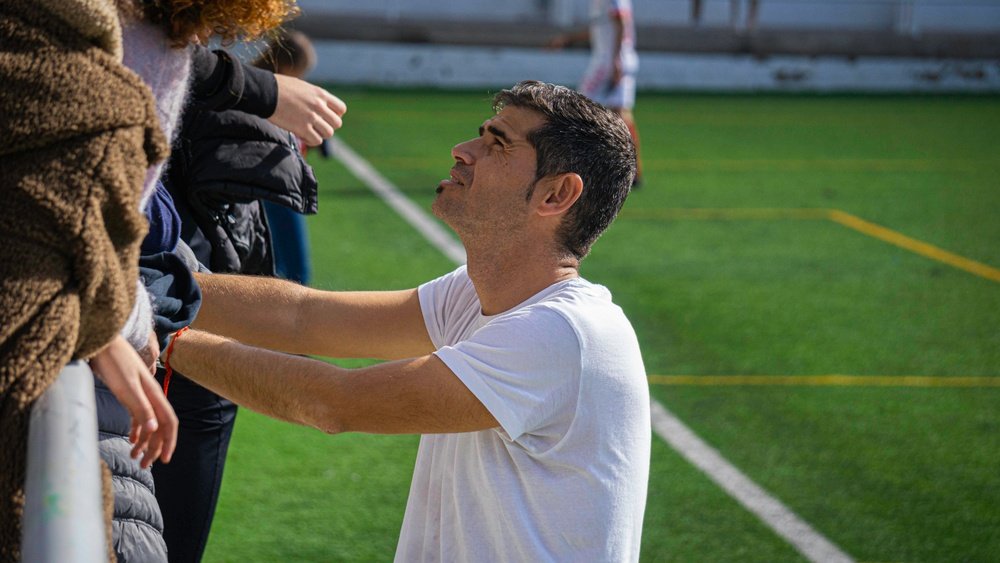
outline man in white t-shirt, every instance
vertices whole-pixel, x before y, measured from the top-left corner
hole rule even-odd
[[[433,211],[458,233],[467,250],[469,264],[413,290],[383,292],[323,292],[272,279],[214,275],[199,277],[205,299],[194,330],[173,336],[163,362],[220,394],[264,414],[331,432],[420,433],[422,437],[396,555],[397,561],[633,561],[638,560],[650,456],[649,400],[644,368],[634,331],[605,288],[581,279],[578,264],[621,208],[635,175],[635,154],[626,126],[614,113],[567,88],[527,80],[496,95],[496,114],[481,125],[478,136],[454,147],[451,176],[439,184]],[[350,371],[308,358],[276,353],[263,348],[293,353],[396,360]]]

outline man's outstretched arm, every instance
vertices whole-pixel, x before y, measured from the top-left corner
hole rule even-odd
[[[250,345],[297,354],[311,354],[335,357],[397,359],[423,356],[434,350],[424,323],[416,290],[372,292],[328,292],[309,288],[274,278],[210,274],[198,274],[196,278],[202,290],[203,302],[193,327],[229,337]]]
[[[387,434],[410,433],[445,433],[475,431],[498,426],[497,420],[439,358],[432,355],[386,363],[355,370],[344,369],[315,360],[255,348],[215,335],[198,331],[188,331],[175,339],[168,361],[171,367],[182,372],[189,378],[240,405],[275,418],[317,428],[329,433],[350,431]]]

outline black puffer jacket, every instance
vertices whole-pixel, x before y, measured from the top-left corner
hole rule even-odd
[[[111,470],[114,499],[114,513],[112,533],[113,548],[120,563],[150,563],[167,561],[167,546],[163,537],[164,519],[156,499],[153,476],[150,469],[141,469],[138,461],[130,458],[132,446],[128,439],[130,428],[130,415],[100,380],[95,377],[99,454]],[[201,293],[184,261],[173,253],[165,252],[139,258],[139,272],[149,295],[153,296],[154,319],[161,348],[165,345],[165,335],[193,322],[201,303]]]
[[[95,395],[97,407],[99,432],[98,441],[100,454],[111,470],[114,495],[113,546],[119,562],[167,562],[167,548],[163,538],[164,522],[154,494],[154,486],[151,472],[140,468],[138,461],[131,459],[130,452],[132,446],[128,440],[130,428],[130,417],[127,411],[114,397],[109,390],[99,379],[95,378]]]
[[[198,260],[214,272],[273,275],[274,271],[270,234],[260,200],[267,200],[305,214],[316,214],[318,185],[312,170],[303,158],[292,135],[262,119],[237,111],[220,112],[191,111],[185,115],[185,123],[174,146],[167,182],[182,220],[182,238],[193,249]]]

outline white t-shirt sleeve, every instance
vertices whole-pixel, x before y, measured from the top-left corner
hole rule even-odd
[[[530,306],[510,314],[499,316],[473,332],[471,327],[482,321],[479,301],[465,267],[461,266],[454,271],[422,285],[417,292],[429,337],[437,349],[436,354],[497,419],[509,439],[516,441],[526,434],[535,435],[539,446],[557,441],[568,427],[576,411],[581,369],[581,350],[577,333],[561,314],[545,306]]]
[[[525,310],[493,320],[469,338],[452,346],[442,347],[435,353],[463,382],[493,415],[511,440],[517,441],[527,433],[549,444],[556,443],[568,427],[576,411],[581,367],[580,345],[576,333],[562,315],[545,307],[530,307]]]
[[[418,289],[418,295],[426,329],[431,341],[436,348],[455,342],[463,326],[472,321],[479,311],[478,299],[471,281],[464,265],[451,272],[421,285]]]

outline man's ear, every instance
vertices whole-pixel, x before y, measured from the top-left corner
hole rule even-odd
[[[543,216],[550,216],[562,214],[569,210],[576,202],[582,194],[583,186],[582,178],[577,173],[565,173],[548,177],[541,180],[536,193],[542,196],[537,203],[537,212]]]

